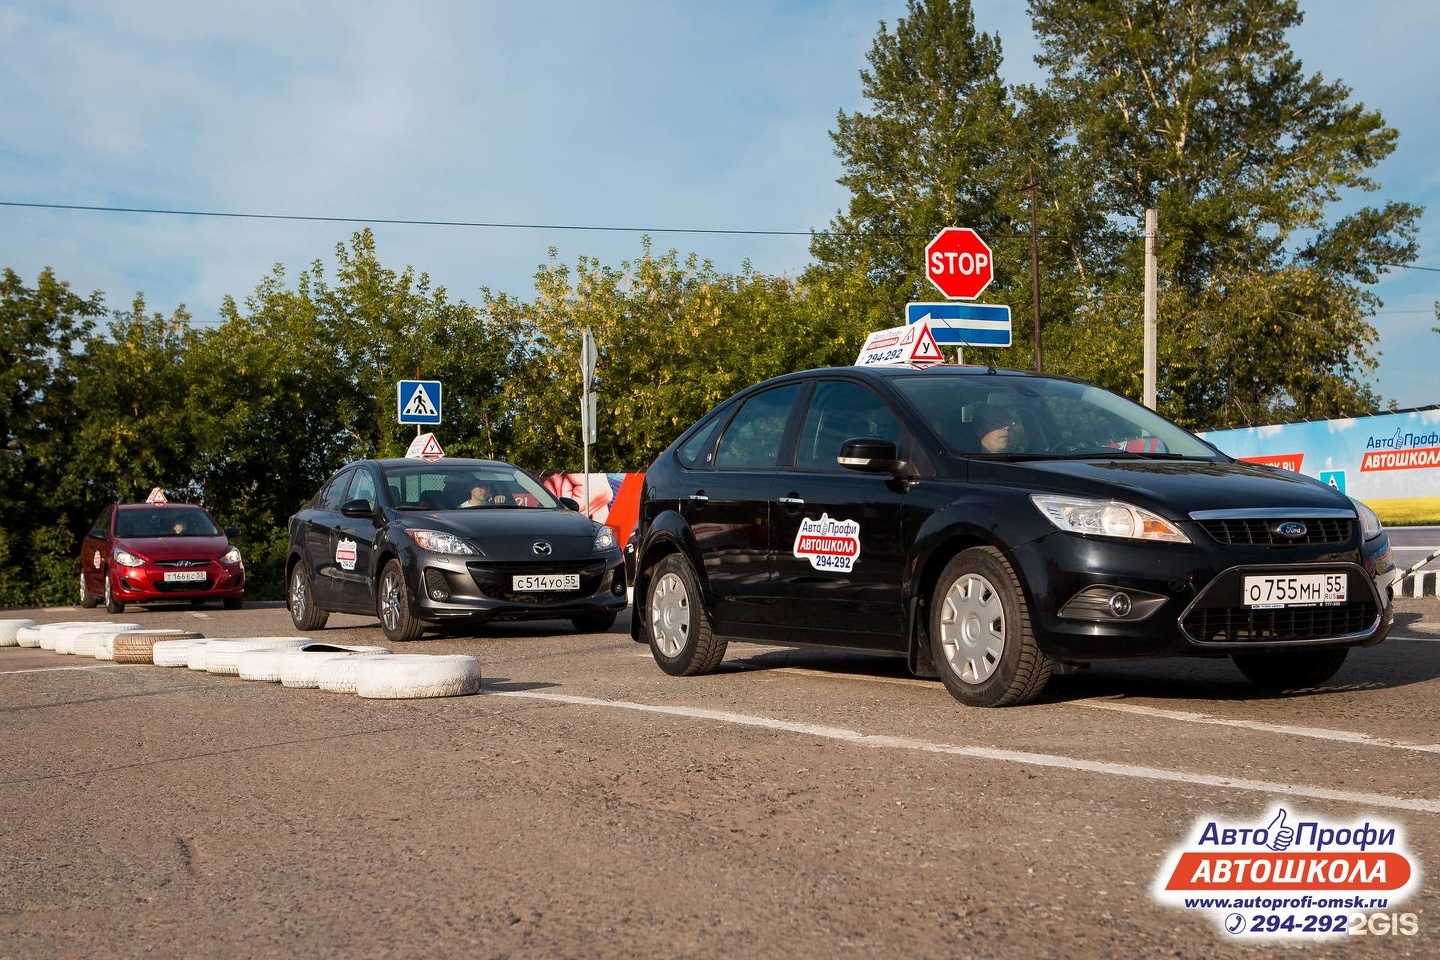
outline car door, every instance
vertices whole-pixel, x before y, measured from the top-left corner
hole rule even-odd
[[[375,545],[380,529],[374,515],[362,517],[350,517],[338,512],[337,506],[332,534],[332,556],[336,558],[335,584],[337,591],[337,604],[369,613],[375,609],[374,588],[377,573],[374,569]],[[340,505],[357,500],[367,500],[374,510],[378,500],[378,478],[372,465],[363,464],[352,472],[348,486],[340,501]]]
[[[98,597],[103,596],[105,579],[109,563],[110,526],[114,508],[114,504],[105,506],[82,541],[80,561],[82,582],[85,592],[92,596]]]
[[[771,546],[769,495],[780,451],[802,383],[789,383],[754,394],[744,401],[718,438],[710,468],[683,472],[678,505],[694,536],[712,596],[714,612],[723,631],[745,635],[748,625],[765,622]]]
[[[797,432],[793,451],[775,475],[771,508],[774,547],[770,590],[774,620],[807,641],[849,646],[903,648],[901,585],[907,553],[904,485],[888,474],[863,473],[842,467],[836,460],[844,441],[858,437],[880,437],[896,442],[903,459],[907,440],[901,422],[881,397],[864,384],[839,378],[818,381]]]
[[[344,592],[340,579],[342,558],[337,558],[336,550],[338,538],[336,528],[342,518],[338,510],[354,473],[353,469],[347,469],[335,475],[320,491],[307,509],[302,512],[301,527],[298,533],[312,577],[311,589],[316,603],[323,609],[333,610],[343,603]]]

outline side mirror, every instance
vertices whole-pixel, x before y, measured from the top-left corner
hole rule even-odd
[[[578,501],[570,497],[563,496],[558,498],[560,503],[560,504],[573,511],[580,512],[580,505]]]
[[[372,518],[374,514],[374,506],[371,500],[365,499],[353,499],[343,503],[340,508],[340,512],[343,516],[360,519]]]
[[[241,528],[234,526],[228,526],[223,528],[223,532],[228,539],[233,541],[241,536]]]
[[[898,459],[896,444],[891,440],[875,437],[860,437],[847,440],[842,446],[837,462],[844,467],[861,472],[874,473],[888,473],[899,478],[908,469],[908,462]]]

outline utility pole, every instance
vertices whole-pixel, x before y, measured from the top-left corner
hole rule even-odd
[[[1025,188],[1030,194],[1029,206],[1030,220],[1031,276],[1035,353],[1035,369],[1037,373],[1043,372],[1043,357],[1041,339],[1041,328],[1037,216],[1038,182],[1034,176],[1032,161],[1029,172],[1029,182]]]
[[[1145,211],[1144,311],[1144,339],[1143,404],[1153,410],[1157,408],[1157,332],[1156,328],[1158,268],[1158,214],[1156,209],[1148,207]]]

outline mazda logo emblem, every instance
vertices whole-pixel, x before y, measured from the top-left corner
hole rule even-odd
[[[532,544],[532,550],[536,555],[543,556],[547,556],[551,555],[553,549],[551,543],[544,541],[537,541]]]
[[[1273,529],[1277,535],[1291,539],[1297,539],[1306,535],[1308,528],[1304,523],[1297,521],[1287,521],[1279,524]]]

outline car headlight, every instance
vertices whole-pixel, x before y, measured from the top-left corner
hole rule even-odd
[[[412,529],[406,531],[412,540],[424,550],[438,554],[461,555],[475,555],[479,552],[455,534],[425,529]]]
[[[1171,522],[1150,511],[1122,502],[1111,500],[1095,500],[1055,496],[1031,495],[1032,502],[1056,527],[1066,532],[1109,537],[1178,543],[1190,543],[1188,536]]]
[[[607,551],[613,548],[618,544],[613,529],[608,526],[601,526],[596,536],[593,547],[596,552]]]
[[[115,562],[122,566],[136,568],[141,567],[146,563],[144,559],[127,551],[120,548],[114,548],[112,551],[112,557]]]
[[[232,546],[221,558],[222,562],[227,563],[238,564],[242,562],[241,553],[237,547]]]
[[[1383,531],[1383,525],[1375,512],[1365,504],[1351,496],[1351,502],[1355,508],[1360,520],[1363,540],[1368,541],[1380,535]]]

